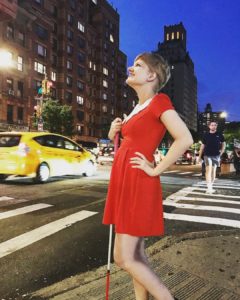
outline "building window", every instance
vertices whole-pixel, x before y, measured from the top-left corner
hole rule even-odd
[[[112,107],[111,112],[111,114],[114,115],[114,109]]]
[[[46,66],[42,64],[35,61],[34,64],[34,70],[38,72],[38,73],[45,74],[46,72]]]
[[[12,90],[13,90],[13,79],[11,78],[7,78],[6,81],[7,85],[7,89]]]
[[[177,39],[181,38],[180,37],[180,35],[178,31],[177,33]]]
[[[36,3],[42,6],[43,4],[43,0],[35,0],[35,4]]]
[[[67,61],[67,68],[68,70],[72,70],[73,66],[72,62],[68,60]]]
[[[84,77],[85,75],[85,69],[80,66],[78,66],[78,76],[80,77]]]
[[[52,55],[52,65],[53,67],[57,67],[57,56],[56,55]]]
[[[105,80],[103,80],[103,86],[107,88],[108,88],[108,82]]]
[[[80,22],[78,20],[78,28],[80,31],[84,33],[85,29],[84,25]]]
[[[105,114],[107,111],[107,106],[105,105],[102,106],[102,110]]]
[[[70,41],[73,40],[73,31],[69,29],[67,31],[67,37]]]
[[[92,69],[93,63],[92,61],[89,61],[89,68]]]
[[[77,117],[77,118],[79,121],[83,121],[84,119],[84,112],[79,110],[78,109],[76,113]]]
[[[14,29],[12,25],[10,24],[8,24],[6,30],[6,35],[8,39],[13,39],[14,37]]]
[[[86,58],[84,53],[80,52],[78,52],[78,62],[80,63],[84,63],[85,62],[85,58]]]
[[[79,90],[80,91],[84,91],[84,83],[80,82],[82,81],[77,80],[77,86]]]
[[[79,105],[83,105],[84,103],[84,98],[83,97],[78,95],[76,98],[77,102]]]
[[[79,134],[83,134],[83,126],[79,125],[76,125],[76,129],[78,133]]]
[[[17,112],[17,120],[21,122],[18,123],[22,123],[23,119],[23,107],[18,107]]]
[[[37,44],[37,53],[39,56],[46,57],[47,53],[47,51],[46,47],[42,46],[44,45]]]
[[[41,87],[42,85],[42,81],[37,80],[33,80],[33,85],[34,91],[35,89],[38,93],[38,91]]]
[[[106,75],[108,75],[108,69],[104,67],[103,68],[103,73]]]
[[[52,81],[56,81],[56,72],[52,71],[51,74],[51,79]]]
[[[19,56],[18,55],[17,64],[17,68],[19,71],[23,71],[23,57]]]
[[[112,34],[110,34],[109,38],[112,43],[114,43],[114,39]]]
[[[174,32],[172,32],[171,34],[171,38],[173,41],[174,37]]]
[[[85,44],[85,40],[81,37],[79,35],[78,40],[78,47],[83,49],[84,47],[85,49],[86,42]]]
[[[76,8],[76,1],[74,0],[70,0],[70,4],[69,2],[71,9],[75,10]]]
[[[14,110],[13,105],[7,105],[7,122],[9,123],[13,123],[13,108]]]
[[[68,23],[72,25],[74,20],[72,15],[70,13],[69,15],[68,13],[67,18]]]
[[[67,53],[71,55],[73,54],[73,47],[71,45],[67,45]]]
[[[46,40],[48,37],[48,32],[45,28],[38,24],[36,26],[36,33],[38,36],[40,38],[44,40]]]
[[[23,47],[25,44],[25,36],[23,32],[19,31],[18,33],[18,37],[19,45],[20,43]]]
[[[107,94],[105,93],[103,93],[103,99],[106,100],[107,100]]]
[[[97,5],[97,0],[92,0],[93,3]]]
[[[169,34],[168,32],[166,38],[168,42],[169,39]]]
[[[68,76],[67,75],[66,80],[67,86],[72,87],[72,77]]]
[[[17,96],[21,98],[23,97],[23,86],[24,86],[23,82],[19,81],[18,80],[17,91]]]
[[[67,102],[71,103],[72,101],[72,93],[68,91],[66,91],[65,95]]]

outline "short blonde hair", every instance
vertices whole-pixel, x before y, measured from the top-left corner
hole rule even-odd
[[[139,54],[135,59],[135,61],[139,59],[143,60],[148,66],[151,71],[157,73],[158,83],[155,87],[155,92],[159,92],[167,83],[171,76],[170,69],[168,62],[159,54],[155,52],[146,52]]]

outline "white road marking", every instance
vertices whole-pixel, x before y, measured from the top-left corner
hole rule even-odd
[[[236,187],[240,187],[240,185],[232,183],[221,182],[217,181],[218,182],[214,182],[213,185],[214,187],[214,185],[227,186]],[[195,184],[202,185],[207,185],[206,181],[202,181]]]
[[[229,227],[240,228],[240,221],[228,219],[216,218],[202,216],[188,215],[180,214],[164,213],[164,217],[165,219],[176,220],[193,222],[210,224],[217,225],[227,226]]]
[[[172,171],[167,171],[163,172],[164,174],[171,173],[175,173],[180,171],[177,170],[170,170]]]
[[[0,202],[1,201],[11,200],[15,198],[5,196],[1,196],[0,198]]]
[[[4,200],[0,202],[0,208],[6,206],[12,205],[25,202],[30,201],[26,199],[16,199],[12,198],[11,200]]]
[[[203,173],[199,173],[192,175],[193,176],[201,176],[202,174]]]
[[[178,173],[179,175],[192,174],[194,172],[187,171],[189,172],[184,172]]]
[[[189,209],[197,210],[212,211],[227,212],[229,213],[240,214],[240,209],[234,208],[225,207],[215,206],[211,206],[192,204],[187,204],[175,202],[173,201],[166,200],[162,203],[166,206],[173,206],[178,208]]]
[[[240,202],[236,201],[227,200],[219,199],[206,198],[196,197],[189,197],[178,195],[172,195],[166,198],[168,199],[165,200],[180,201],[182,200],[187,201],[200,201],[205,202],[222,203],[231,204],[240,205]]]
[[[214,183],[213,188],[225,189],[229,189],[240,190],[240,187],[230,186],[216,185]],[[205,184],[194,184],[193,186],[199,187],[197,186],[202,187],[206,186],[206,184]]]
[[[185,194],[183,195],[191,194],[206,195],[205,193],[199,192],[194,191],[196,190],[201,190],[205,192],[206,192],[206,188],[202,188],[198,187],[200,188],[192,187],[188,187],[184,188],[176,193],[177,194]],[[212,195],[211,193],[211,197],[218,197],[229,198],[236,199],[240,200],[240,196],[230,195],[216,194],[213,193]]]
[[[15,216],[31,212],[42,209],[47,208],[52,206],[52,205],[41,203],[39,204],[31,205],[16,209],[5,212],[0,213],[0,220]]]
[[[95,212],[83,210],[55,221],[47,224],[28,232],[6,241],[0,244],[0,258],[1,258],[10,254],[29,245],[55,233],[68,227],[80,221],[85,219],[98,213],[99,212]]]

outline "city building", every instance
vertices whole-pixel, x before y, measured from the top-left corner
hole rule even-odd
[[[127,74],[127,57],[119,48],[119,13],[105,0],[29,0],[7,1],[3,0],[0,8],[0,130],[28,130],[31,126],[31,120],[37,100],[41,97],[40,90],[45,75],[51,83],[51,97],[60,101],[60,103],[70,105],[74,116],[75,130],[75,139],[85,145],[93,145],[102,138],[107,138],[107,134],[111,121],[116,117],[128,112],[132,104],[128,99],[129,90],[125,82]],[[11,65],[5,66],[1,62],[2,57],[7,57]]]
[[[204,112],[200,113],[199,112],[198,121],[198,132],[201,139],[205,133],[209,132],[209,130],[208,126],[211,121],[213,121],[217,123],[218,125],[217,131],[223,133],[224,129],[225,129],[226,117],[224,112],[214,112],[212,111],[212,107],[210,103],[208,103],[205,108]]]
[[[163,90],[171,98],[178,113],[185,122],[190,130],[197,132],[197,79],[194,70],[194,64],[187,50],[187,33],[181,21],[179,24],[167,26],[164,26],[164,40],[162,43],[158,42],[158,48],[156,52],[160,53],[168,62],[171,67],[171,77],[168,83]]]

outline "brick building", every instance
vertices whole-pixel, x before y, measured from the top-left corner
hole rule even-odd
[[[7,56],[13,64],[6,66],[0,61],[0,130],[7,130],[11,128],[17,130],[27,130],[33,111],[41,84],[45,74],[52,83],[51,92],[52,98],[57,99],[63,104],[71,105],[73,111],[76,135],[76,139],[82,143],[95,143],[101,138],[106,138],[107,132],[112,119],[130,111],[132,104],[128,99],[129,90],[125,83],[126,77],[126,67],[127,59],[125,54],[119,50],[119,13],[105,0],[25,0],[11,1],[3,0],[0,9],[0,50],[2,54],[0,58]]]

